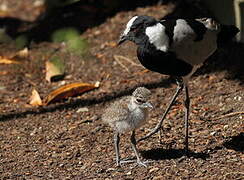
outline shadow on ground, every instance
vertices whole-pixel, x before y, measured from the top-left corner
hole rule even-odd
[[[158,149],[153,149],[145,151],[141,151],[142,157],[146,159],[157,160],[174,159],[179,159],[179,161],[183,160],[186,154],[184,149],[170,149],[156,148]],[[209,154],[205,153],[202,152],[198,153],[191,151],[190,151],[188,155],[188,157],[198,158],[206,160],[208,157],[209,159]]]
[[[236,151],[243,152],[244,152],[244,134],[242,131],[239,135],[230,137],[230,140],[227,141],[223,143],[223,146],[227,148],[228,149],[232,149]]]
[[[236,80],[238,80],[242,85],[244,82],[244,70],[243,72],[244,66],[244,59],[243,61],[244,53],[244,43],[240,42],[232,42],[225,47],[221,49],[219,49],[211,56],[208,59],[205,63],[195,74],[195,76],[205,74],[209,74],[209,73],[225,71],[228,72],[227,79]]]
[[[52,0],[46,0],[44,6],[46,10],[37,18],[35,22],[30,22],[15,18],[10,17],[0,18],[0,27],[5,27],[6,31],[12,38],[16,38],[20,35],[25,35],[29,41],[29,42],[33,41],[35,42],[50,41],[50,37],[56,30],[69,27],[75,28],[77,30],[82,33],[87,29],[98,25],[103,23],[107,18],[112,16],[121,11],[126,11],[135,9],[137,7],[141,7],[155,4],[158,2],[157,0],[147,1],[136,0],[129,3],[125,3],[121,0],[113,1],[107,1],[99,0],[95,1],[91,0],[81,0],[77,2],[70,4],[61,6],[54,6]]]

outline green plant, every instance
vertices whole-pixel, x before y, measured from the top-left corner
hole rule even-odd
[[[67,50],[77,55],[82,55],[86,52],[88,45],[87,41],[83,38],[81,37],[79,32],[74,28],[62,28],[64,29],[59,29],[52,34],[52,41],[55,42],[65,42],[67,46]]]

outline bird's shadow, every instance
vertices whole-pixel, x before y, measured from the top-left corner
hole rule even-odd
[[[224,142],[223,145],[225,147],[228,149],[232,149],[236,151],[243,152],[244,152],[244,134],[242,131],[239,135],[230,137],[230,140]]]
[[[142,151],[141,152],[142,157],[146,159],[157,160],[175,159],[181,159],[183,157],[188,157],[199,158],[205,160],[210,157],[208,153],[201,152],[197,153],[189,150],[189,151],[187,155],[184,149],[171,149],[155,148],[157,149],[153,149]]]

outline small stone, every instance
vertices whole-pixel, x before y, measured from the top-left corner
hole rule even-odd
[[[241,101],[242,97],[240,96],[236,96],[235,95],[234,100]]]
[[[109,168],[108,167],[107,172],[110,171],[114,171],[116,169],[114,168]]]
[[[130,171],[125,174],[127,175],[131,175],[133,173]]]
[[[76,111],[77,113],[84,112],[88,112],[90,110],[86,107],[82,107],[84,108],[80,108]]]
[[[227,125],[225,125],[224,128],[224,130],[227,130],[229,126]]]
[[[152,180],[160,180],[165,178],[162,176],[157,176],[152,178],[154,179]]]
[[[159,168],[153,168],[149,170],[149,173],[151,173],[159,170]]]
[[[66,84],[66,82],[64,81],[62,81],[58,84],[61,86]]]

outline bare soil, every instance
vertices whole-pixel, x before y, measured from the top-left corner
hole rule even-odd
[[[64,80],[50,83],[45,81],[45,59],[60,45],[48,42],[33,43],[30,48],[30,56],[19,65],[0,65],[0,127],[0,179],[155,179],[244,179],[244,123],[244,86],[243,45],[234,43],[226,49],[218,52],[193,76],[189,84],[191,101],[190,130],[190,157],[184,157],[184,135],[183,106],[184,94],[179,97],[163,124],[163,132],[160,143],[157,135],[137,144],[143,159],[151,161],[146,168],[137,166],[133,163],[125,165],[118,169],[115,165],[115,156],[113,144],[113,131],[101,121],[101,116],[106,106],[112,101],[125,95],[129,95],[137,86],[145,86],[152,91],[151,101],[155,107],[150,113],[148,123],[136,132],[138,138],[144,136],[155,126],[162,115],[176,87],[174,79],[157,73],[145,71],[136,58],[136,46],[129,42],[119,47],[115,46],[119,36],[129,18],[136,14],[143,14],[152,15],[158,18],[163,17],[164,9],[160,6],[150,6],[143,8],[138,8],[134,11],[120,12],[100,25],[86,30],[82,35],[89,41],[89,51],[84,57],[79,57],[62,50],[56,53],[65,59],[66,65],[66,75]],[[36,88],[43,98],[52,90],[64,84],[75,82],[95,83],[97,81],[101,82],[100,88],[86,93],[78,97],[73,97],[61,102],[38,108],[29,105],[29,99],[32,89]],[[121,154],[123,158],[128,157],[134,158],[129,141],[129,134],[123,134],[121,141]],[[13,46],[1,45],[0,56],[6,56],[17,51]],[[120,58],[119,62],[114,59],[115,54],[129,59],[132,63]]]

